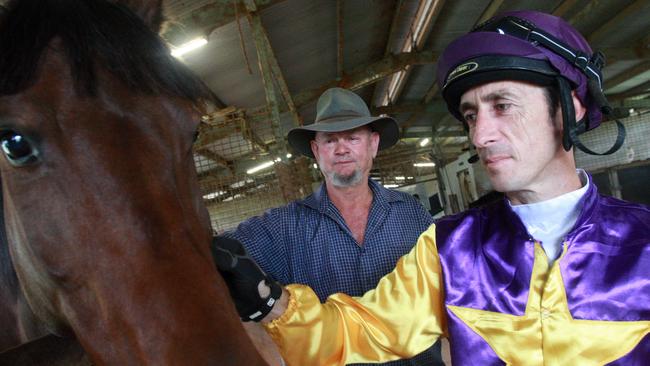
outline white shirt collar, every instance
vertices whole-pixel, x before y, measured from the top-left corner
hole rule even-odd
[[[536,240],[540,241],[548,257],[550,262],[556,259],[561,252],[562,244],[563,239],[574,226],[580,213],[582,199],[588,190],[589,182],[588,176],[584,170],[578,168],[577,173],[582,183],[582,187],[574,191],[566,193],[548,200],[529,204],[512,205],[508,199],[510,206],[523,222],[530,235]]]

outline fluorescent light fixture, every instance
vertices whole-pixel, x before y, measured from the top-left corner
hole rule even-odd
[[[410,180],[413,179],[415,178],[411,176],[410,176],[406,178]]]
[[[172,50],[171,54],[175,57],[179,57],[187,53],[203,46],[208,43],[207,38],[201,37],[192,40]]]
[[[257,172],[268,168],[274,165],[275,162],[273,161],[269,161],[247,170],[247,174],[251,175],[257,173]]]
[[[424,37],[430,27],[433,16],[437,11],[436,9],[440,7],[445,2],[441,0],[425,0],[420,2],[414,18],[410,26],[410,29],[402,46],[401,52],[406,53],[422,47],[424,41]],[[408,66],[402,70],[391,75],[387,85],[387,88],[381,100],[380,105],[387,105],[390,103],[395,103],[399,92],[402,88],[406,77],[406,74],[410,67]]]
[[[435,163],[431,162],[426,162],[428,163],[414,163],[413,166],[416,167],[435,167]]]
[[[217,191],[219,192],[214,192],[204,195],[203,198],[204,199],[208,200],[216,198],[226,193],[225,191]]]
[[[287,156],[287,160],[288,159],[292,157],[292,154],[291,153],[287,153],[286,158]]]
[[[395,184],[385,184],[384,187],[387,188],[395,188],[400,186],[396,184]]]
[[[247,178],[247,179],[236,182],[230,185],[230,187],[234,189],[237,188],[243,187],[244,185],[249,184],[254,182],[254,180],[250,178]]]
[[[313,167],[314,169],[318,169],[318,165],[315,163],[314,162]]]
[[[395,180],[404,180],[407,179],[403,176],[397,176],[396,175]]]
[[[275,159],[274,162],[281,162],[281,158],[279,157]]]
[[[421,147],[423,147],[429,144],[430,140],[429,138],[425,138],[421,140],[419,144],[420,144]]]
[[[227,202],[232,201],[235,199],[237,199],[243,197],[240,193],[236,194],[234,196],[228,197],[227,198],[223,200],[223,202]]]

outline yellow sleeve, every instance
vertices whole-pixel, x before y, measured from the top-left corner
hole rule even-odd
[[[323,305],[310,287],[299,285],[289,285],[290,299],[287,311],[279,318],[264,326],[277,344],[284,359],[290,366],[333,365],[344,365],[350,363],[383,362],[404,358],[410,358],[429,348],[446,330],[444,311],[440,263],[435,243],[435,225],[432,226],[420,236],[416,245],[408,254],[401,258],[393,271],[382,278],[375,289],[367,292],[361,297],[351,297],[341,293],[331,295]]]

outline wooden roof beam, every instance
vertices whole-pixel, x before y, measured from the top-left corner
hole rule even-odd
[[[648,93],[650,88],[650,81],[647,81],[626,90],[622,92],[615,94],[607,95],[607,98],[612,101],[622,100],[644,94]]]
[[[341,81],[334,80],[324,84],[316,88],[300,92],[294,96],[294,102],[297,107],[303,106],[315,100],[326,90],[332,87],[340,87],[355,90],[374,83],[398,71],[403,70],[407,65],[430,64],[435,63],[437,57],[437,53],[430,51],[420,51],[418,52],[409,52],[393,55],[391,54],[376,62],[355,68],[350,74],[345,76]]]
[[[179,45],[199,36],[207,36],[218,28],[235,21],[236,13],[232,1],[212,1],[189,12],[181,14],[174,18],[178,14],[170,14],[170,19],[165,29],[161,34],[164,39],[175,45]],[[267,8],[285,0],[254,0],[256,8],[260,10]],[[187,32],[192,29],[192,33]]]
[[[649,70],[650,70],[650,61],[644,61],[630,68],[611,78],[605,80],[604,87],[603,89],[606,90],[610,89],[628,80]]]
[[[397,31],[397,26],[399,18],[399,15],[404,4],[404,0],[398,0],[395,5],[391,26],[388,33],[388,38],[386,44],[384,53],[384,57],[388,56],[391,52],[392,47]],[[376,100],[379,94],[382,93],[381,86],[383,84],[377,84],[374,89],[371,104]]]
[[[606,56],[606,64],[612,64],[618,61],[630,60],[645,59],[650,59],[650,49],[645,45],[641,45],[640,43],[633,47],[610,47],[602,48],[598,49]]]
[[[503,4],[504,0],[492,0],[489,5],[485,8],[483,12],[476,22],[475,26],[484,22],[493,17],[498,11],[502,4]]]
[[[204,157],[224,167],[231,167],[233,162],[224,158],[210,150],[206,148],[202,148],[204,149],[199,149],[195,150],[195,153]]]
[[[264,62],[267,63],[270,69],[269,77],[274,76],[281,94],[287,106],[294,121],[294,126],[298,126],[302,125],[302,120],[298,114],[291,95],[288,88],[287,84],[271,45],[267,33],[262,24],[258,9],[254,0],[246,0],[247,14],[253,33],[260,63]],[[265,88],[266,86],[266,78],[265,80]]]
[[[564,0],[560,5],[556,7],[552,14],[558,17],[565,18],[566,13],[568,13],[575,6],[578,1],[579,0]]]
[[[596,1],[589,1],[581,10],[572,17],[566,21],[568,22],[568,23],[573,25],[574,27],[578,23],[584,18],[592,14],[601,3],[602,2]]]
[[[647,0],[637,0],[628,5],[628,6],[602,25],[596,30],[589,35],[588,40],[589,44],[594,44],[600,42],[606,34],[612,32],[622,24],[633,15],[637,13],[646,6]]]

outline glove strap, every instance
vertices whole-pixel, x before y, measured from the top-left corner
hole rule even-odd
[[[275,304],[277,300],[279,300],[282,294],[282,287],[276,282],[272,280],[267,276],[265,279],[265,283],[269,286],[271,290],[269,296],[260,300],[256,307],[257,307],[257,311],[250,315],[248,315],[248,319],[242,319],[245,321],[251,321],[258,322],[262,320],[265,316],[269,314]]]

